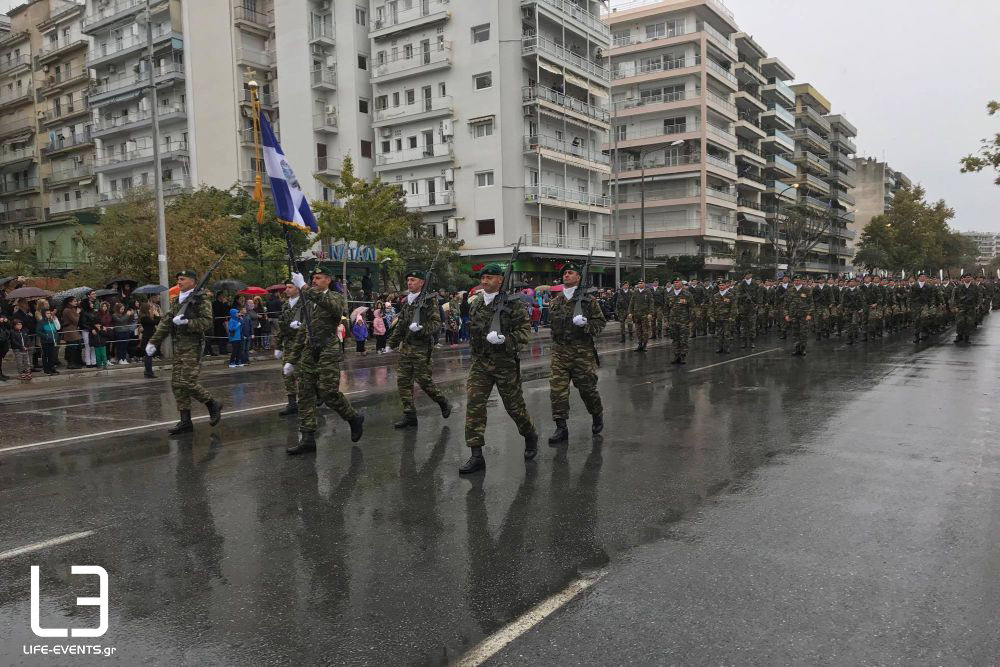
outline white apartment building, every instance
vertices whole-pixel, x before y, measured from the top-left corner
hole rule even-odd
[[[1000,255],[1000,234],[988,232],[967,231],[969,232],[961,232],[961,235],[971,240],[976,244],[977,250],[977,263],[984,265],[989,264],[992,260]]]
[[[420,211],[436,233],[461,237],[471,263],[507,256],[513,243],[521,240],[524,263],[517,268],[526,273],[558,274],[552,261],[568,255],[585,255],[594,247],[596,257],[614,257],[607,241],[610,205],[601,190],[611,168],[602,150],[608,132],[609,71],[605,68],[611,33],[600,17],[604,4],[593,0],[524,0],[520,2],[482,3],[441,0],[375,0],[372,4],[371,40],[376,172],[386,182],[400,184],[406,191],[410,208]]]

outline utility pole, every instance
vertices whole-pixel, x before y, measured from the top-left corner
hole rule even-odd
[[[618,136],[616,124],[616,103],[611,99],[611,129],[613,136],[612,165],[612,192],[614,198],[612,202],[612,221],[615,237],[615,290],[621,290],[621,264],[619,200],[619,173],[620,169],[618,147]]]
[[[146,24],[147,40],[149,95],[151,110],[153,152],[154,166],[154,189],[156,200],[157,228],[157,250],[158,278],[161,285],[169,287],[170,283],[168,272],[166,230],[162,177],[162,169],[160,161],[160,133],[158,121],[158,102],[155,79],[153,32],[151,9],[151,0],[145,0],[146,7],[143,17]]]

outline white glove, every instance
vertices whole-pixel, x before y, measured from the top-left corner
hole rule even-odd
[[[156,352],[157,349],[155,345],[151,343],[148,343],[145,348],[146,356],[153,356]]]
[[[575,326],[582,327],[586,325],[588,321],[586,317],[581,314],[574,316],[572,321]]]
[[[385,353],[389,353],[393,352],[393,348],[387,346],[383,349]]]
[[[281,350],[276,350],[275,349],[274,354],[276,360],[281,360],[283,356],[283,351]]]
[[[187,325],[190,321],[183,315],[178,313],[172,320],[175,325],[180,326]]]
[[[291,281],[297,288],[301,289],[306,284],[304,278],[302,274],[295,272],[291,272]]]
[[[294,320],[289,323],[289,328],[294,329],[292,330],[297,330],[301,327],[301,323],[297,320]]]
[[[492,344],[496,345],[503,344],[506,340],[505,336],[495,331],[490,331],[487,335],[487,341]]]
[[[291,375],[294,371],[294,365],[290,363],[284,363],[282,371],[284,376]]]
[[[410,331],[415,333],[420,331],[424,328],[419,324],[414,322],[409,325],[409,329]]]

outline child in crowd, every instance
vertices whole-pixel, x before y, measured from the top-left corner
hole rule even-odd
[[[357,345],[357,352],[364,356],[367,354],[365,348],[368,335],[368,329],[366,324],[362,315],[359,314],[353,327],[352,333]]]
[[[530,320],[533,331],[536,333],[539,331],[539,327],[541,319],[541,310],[537,302],[532,304]]]
[[[90,343],[95,355],[95,366],[99,369],[106,369],[108,365],[107,345],[108,343],[108,332],[98,320],[93,326],[92,333],[90,337]]]
[[[13,352],[17,369],[19,379],[23,382],[30,382],[32,378],[31,375],[31,357],[32,343],[30,335],[25,332],[23,328],[23,321],[16,319],[13,322],[13,328],[10,335],[10,348]]]
[[[243,366],[242,359],[242,331],[244,323],[241,317],[240,311],[235,308],[231,308],[229,312],[230,317],[227,324],[228,332],[228,339],[231,350],[229,367],[234,368]]]

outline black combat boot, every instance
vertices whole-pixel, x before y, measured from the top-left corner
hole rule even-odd
[[[956,335],[956,336],[953,342],[957,344],[963,342],[963,335]]]
[[[681,365],[686,365],[686,354],[680,354],[678,358],[678,363]]]
[[[552,444],[564,442],[568,440],[568,432],[566,420],[562,419],[555,420],[556,428],[552,435],[549,437],[548,442]]]
[[[723,354],[725,351],[725,347],[722,345],[720,345],[716,351],[717,354]]]
[[[315,452],[317,447],[316,446],[315,434],[312,432],[301,432],[299,441],[297,445],[286,449],[286,453],[290,455],[298,455],[310,452]]]
[[[440,408],[442,417],[446,419],[450,416],[452,409],[451,405],[447,399],[443,399],[439,404]]]
[[[175,426],[168,430],[168,434],[173,435],[177,435],[190,432],[193,432],[193,424],[191,420],[191,414],[190,410],[182,409],[180,412],[180,421]]]
[[[744,350],[748,348],[749,344],[747,341],[743,341],[742,346],[741,344],[741,349],[745,349]]]
[[[404,429],[418,426],[418,421],[415,413],[404,412],[401,419],[395,422],[392,426],[396,429]]]
[[[285,408],[278,412],[279,416],[287,416],[294,415],[298,413],[297,401],[297,396],[294,394],[288,394],[288,402]]]
[[[471,447],[471,455],[468,461],[458,469],[460,474],[470,474],[485,469],[486,465],[485,459],[482,451],[482,447]]]
[[[348,420],[351,431],[351,442],[358,442],[361,438],[363,434],[363,425],[365,418],[362,414],[356,414],[354,418]]]
[[[533,460],[537,454],[538,435],[536,431],[524,436],[525,441],[524,460]]]
[[[592,416],[592,433],[596,435],[602,432],[604,425],[603,416],[602,414],[598,414]]]
[[[682,363],[680,354],[676,354],[672,364],[677,365],[681,364]]]
[[[206,404],[210,417],[210,425],[214,427],[219,423],[222,417],[222,403],[214,399],[210,399]]]

